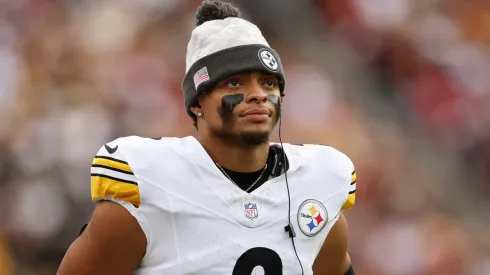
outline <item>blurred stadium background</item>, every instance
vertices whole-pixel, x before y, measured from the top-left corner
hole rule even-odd
[[[351,234],[350,253],[358,274],[365,275],[465,275],[490,274],[489,194],[490,166],[490,2],[483,0],[244,0],[236,2],[248,18],[260,26],[274,48],[278,50],[285,64],[288,81],[285,102],[284,141],[301,143],[314,142],[331,145],[347,153],[356,163],[358,175],[358,202],[354,210],[348,212]],[[191,121],[184,112],[180,86],[185,70],[185,52],[199,0],[0,0],[0,275],[53,275],[66,250],[93,209],[89,191],[89,167],[91,159],[101,145],[119,136],[136,135],[153,137],[195,134]]]

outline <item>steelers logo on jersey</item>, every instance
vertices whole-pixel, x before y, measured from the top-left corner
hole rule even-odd
[[[299,208],[298,213],[298,221],[299,227],[303,233],[307,236],[312,237],[316,235],[321,232],[327,223],[328,219],[328,214],[326,209],[324,205],[320,202],[316,200],[311,199],[303,202]]]

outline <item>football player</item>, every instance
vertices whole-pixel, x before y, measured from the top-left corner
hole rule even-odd
[[[198,131],[198,137],[152,139],[133,136],[118,139],[102,146],[93,160],[91,170],[91,197],[97,204],[89,224],[68,250],[59,268],[58,275],[135,274],[147,275],[210,274],[242,275],[321,274],[335,275],[354,274],[347,250],[348,237],[347,222],[342,213],[353,206],[355,201],[356,177],[353,164],[347,156],[329,146],[270,143],[269,137],[280,118],[286,80],[279,56],[269,45],[255,25],[241,18],[239,10],[227,3],[216,1],[204,1],[197,11],[197,25],[192,33],[187,51],[186,72],[182,85],[186,110]]]

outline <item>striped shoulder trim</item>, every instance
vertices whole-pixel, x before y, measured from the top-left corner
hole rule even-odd
[[[131,203],[137,207],[140,205],[140,194],[137,179],[127,162],[119,159],[105,156],[96,156],[92,162],[91,173],[91,190],[92,200],[95,201],[107,199],[111,198],[118,199]]]
[[[92,167],[101,167],[112,170],[131,174],[133,173],[128,163],[125,161],[110,157],[104,156],[96,156],[93,161],[92,163]]]
[[[353,171],[351,175],[351,180],[349,194],[351,194],[355,193],[356,189],[356,182],[357,176],[355,171]]]
[[[355,203],[356,195],[356,184],[357,176],[355,171],[354,170],[351,174],[351,181],[349,190],[348,197],[346,201],[342,207],[342,210],[347,210],[353,207]]]

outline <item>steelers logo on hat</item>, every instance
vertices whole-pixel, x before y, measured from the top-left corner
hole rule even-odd
[[[276,59],[272,53],[266,49],[261,49],[258,54],[260,60],[265,67],[272,71],[277,71],[279,67],[279,65]]]
[[[322,231],[326,225],[328,221],[328,214],[326,209],[324,205],[320,202],[316,200],[310,199],[303,202],[300,206],[298,212],[298,221],[299,227],[304,234],[309,237],[313,237]]]

